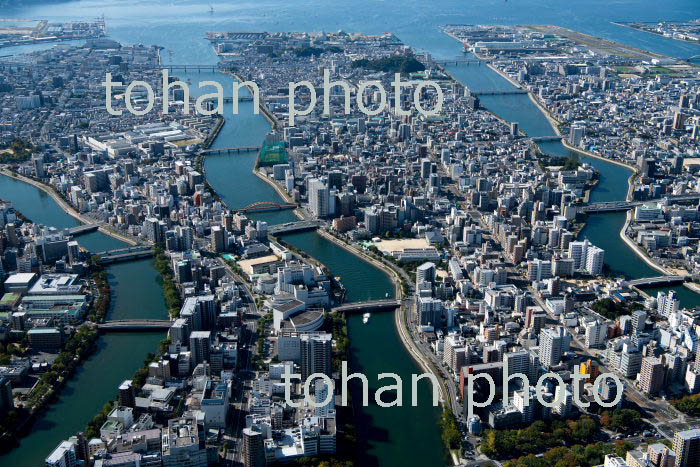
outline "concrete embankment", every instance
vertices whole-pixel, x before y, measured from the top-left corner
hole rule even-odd
[[[651,267],[656,270],[665,275],[670,275],[672,274],[660,265],[655,262],[631,239],[625,234],[631,222],[632,214],[629,210],[626,215],[626,220],[624,225],[619,233],[621,239],[646,263]]]

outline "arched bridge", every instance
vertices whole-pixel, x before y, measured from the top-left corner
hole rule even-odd
[[[297,204],[287,203],[281,203],[262,201],[264,202],[257,202],[249,205],[236,211],[241,212],[252,212],[269,211],[280,210],[293,209],[297,208]]]
[[[332,311],[337,312],[342,312],[346,313],[353,312],[364,312],[382,309],[395,308],[401,306],[401,301],[396,299],[380,299],[370,301],[356,302],[345,304],[332,308]]]
[[[172,322],[168,320],[159,320],[145,319],[143,320],[133,319],[131,320],[108,320],[102,323],[98,324],[98,329],[103,332],[142,331],[164,330],[168,330],[172,324]]]

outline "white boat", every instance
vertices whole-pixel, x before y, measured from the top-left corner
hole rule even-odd
[[[363,323],[366,324],[368,322],[371,315],[370,313],[364,313],[363,316]]]

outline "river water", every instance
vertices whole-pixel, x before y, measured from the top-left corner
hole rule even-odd
[[[460,53],[459,43],[441,33],[436,26],[449,23],[494,24],[552,23],[679,58],[700,54],[699,46],[650,35],[611,24],[610,20],[685,20],[700,16],[700,5],[694,0],[683,0],[662,4],[649,0],[590,0],[584,7],[565,0],[541,0],[519,1],[485,0],[469,6],[458,0],[432,2],[429,6],[418,0],[391,2],[379,0],[340,1],[302,0],[297,2],[262,0],[256,2],[93,0],[75,1],[34,1],[4,9],[3,17],[28,17],[60,21],[94,18],[104,14],[111,37],[122,42],[164,45],[164,60],[171,63],[216,63],[215,57],[203,35],[208,31],[252,30],[291,31],[345,30],[369,33],[394,32],[407,44],[440,58],[452,58]],[[136,334],[127,336],[111,334],[100,339],[101,350],[85,364],[62,395],[61,401],[52,407],[18,449],[0,459],[6,465],[39,465],[47,453],[61,440],[83,426],[115,392],[117,384],[141,365],[141,356],[154,349],[161,335]],[[442,455],[437,425],[438,411],[426,405],[427,394],[421,393],[418,408],[379,409],[375,405],[358,412],[362,465],[435,465]],[[349,318],[353,367],[373,376],[383,371],[396,372],[406,381],[419,370],[398,339],[391,314],[374,314],[367,326],[356,315]],[[386,274],[328,242],[313,232],[291,235],[284,238],[326,264],[347,285],[349,300],[380,298],[394,291]],[[255,153],[208,156],[205,165],[208,180],[232,209],[257,201],[280,199],[270,186],[250,173],[256,157]],[[137,316],[145,303],[155,316],[165,316],[160,288],[155,286],[155,271],[145,261],[109,267],[115,296],[114,316]],[[591,215],[582,235],[606,250],[606,264],[630,278],[658,275],[624,245],[617,234],[624,221],[624,214]],[[32,187],[1,177],[0,198],[13,200],[18,208],[35,221],[57,226],[75,225],[73,219],[63,214],[47,196]],[[547,120],[525,95],[485,97],[481,100],[487,108],[508,121],[518,121],[522,129],[533,137],[554,134]],[[238,117],[227,112],[227,122],[214,146],[259,145],[270,127],[261,115],[252,115],[251,103],[241,103]],[[601,182],[591,197],[596,201],[624,199],[629,170],[595,159],[588,159],[601,173]],[[485,66],[458,66],[448,71],[473,90],[509,89],[512,85]],[[92,234],[78,239],[89,248],[110,247],[117,241],[99,234]],[[290,211],[255,216],[274,224],[294,220]],[[684,306],[698,305],[697,295],[678,286]],[[545,152],[565,155],[568,151],[557,142],[542,145]],[[189,75],[193,82],[209,79],[206,73]],[[215,75],[217,80],[230,83],[230,77]],[[13,52],[8,49],[0,49],[0,56]]]

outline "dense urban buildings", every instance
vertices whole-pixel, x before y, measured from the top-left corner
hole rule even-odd
[[[42,455],[46,466],[185,466],[349,463],[362,453],[356,429],[393,397],[371,390],[368,413],[358,391],[348,408],[342,389],[351,357],[348,313],[361,314],[356,326],[376,327],[377,313],[391,313],[399,340],[421,369],[444,412],[439,428],[415,419],[420,438],[440,429],[454,464],[489,465],[489,457],[512,465],[697,466],[696,394],[700,394],[698,311],[682,304],[680,296],[697,292],[699,187],[697,177],[700,106],[697,70],[690,64],[553,26],[444,26],[472,55],[455,59],[455,66],[491,67],[515,86],[501,95],[523,95],[542,108],[571,153],[558,157],[543,150],[547,139],[526,135],[520,122],[507,122],[483,107],[488,94],[458,82],[450,63],[409,47],[392,33],[227,31],[206,34],[219,63],[196,68],[244,83],[232,95],[191,95],[187,65],[164,65],[164,49],[157,45],[126,45],[106,37],[103,20],[74,27],[65,22],[52,30],[90,39],[0,62],[0,158],[2,175],[40,188],[83,225],[62,229],[33,220],[10,200],[0,201],[1,292],[0,414],[7,432],[53,402],[51,396],[98,346],[99,334],[168,331],[141,368],[112,388],[111,401],[89,424]],[[212,147],[229,114],[243,102],[252,102],[273,127],[259,145],[255,173],[277,197],[238,205],[215,190],[204,163],[207,156],[248,153],[250,146]],[[169,315],[120,319],[111,305],[110,266],[152,258]],[[287,234],[314,230],[331,247],[362,258],[364,267],[379,267],[394,283],[383,295],[348,303],[346,278],[295,246]],[[660,277],[633,276],[610,266],[618,252],[584,233],[597,212],[627,212],[621,239]],[[634,169],[626,199],[597,202],[592,198],[606,181],[595,158],[601,157]],[[126,244],[119,248],[85,248],[82,240],[96,230]],[[657,32],[692,41],[693,28],[660,24]],[[683,284],[688,288],[650,292],[645,286]],[[389,439],[410,426],[395,426],[389,433],[368,432]],[[106,72],[117,84],[105,93]],[[371,358],[388,361],[398,356],[375,353]],[[44,25],[25,40],[42,38]],[[278,215],[288,209],[297,220]]]

